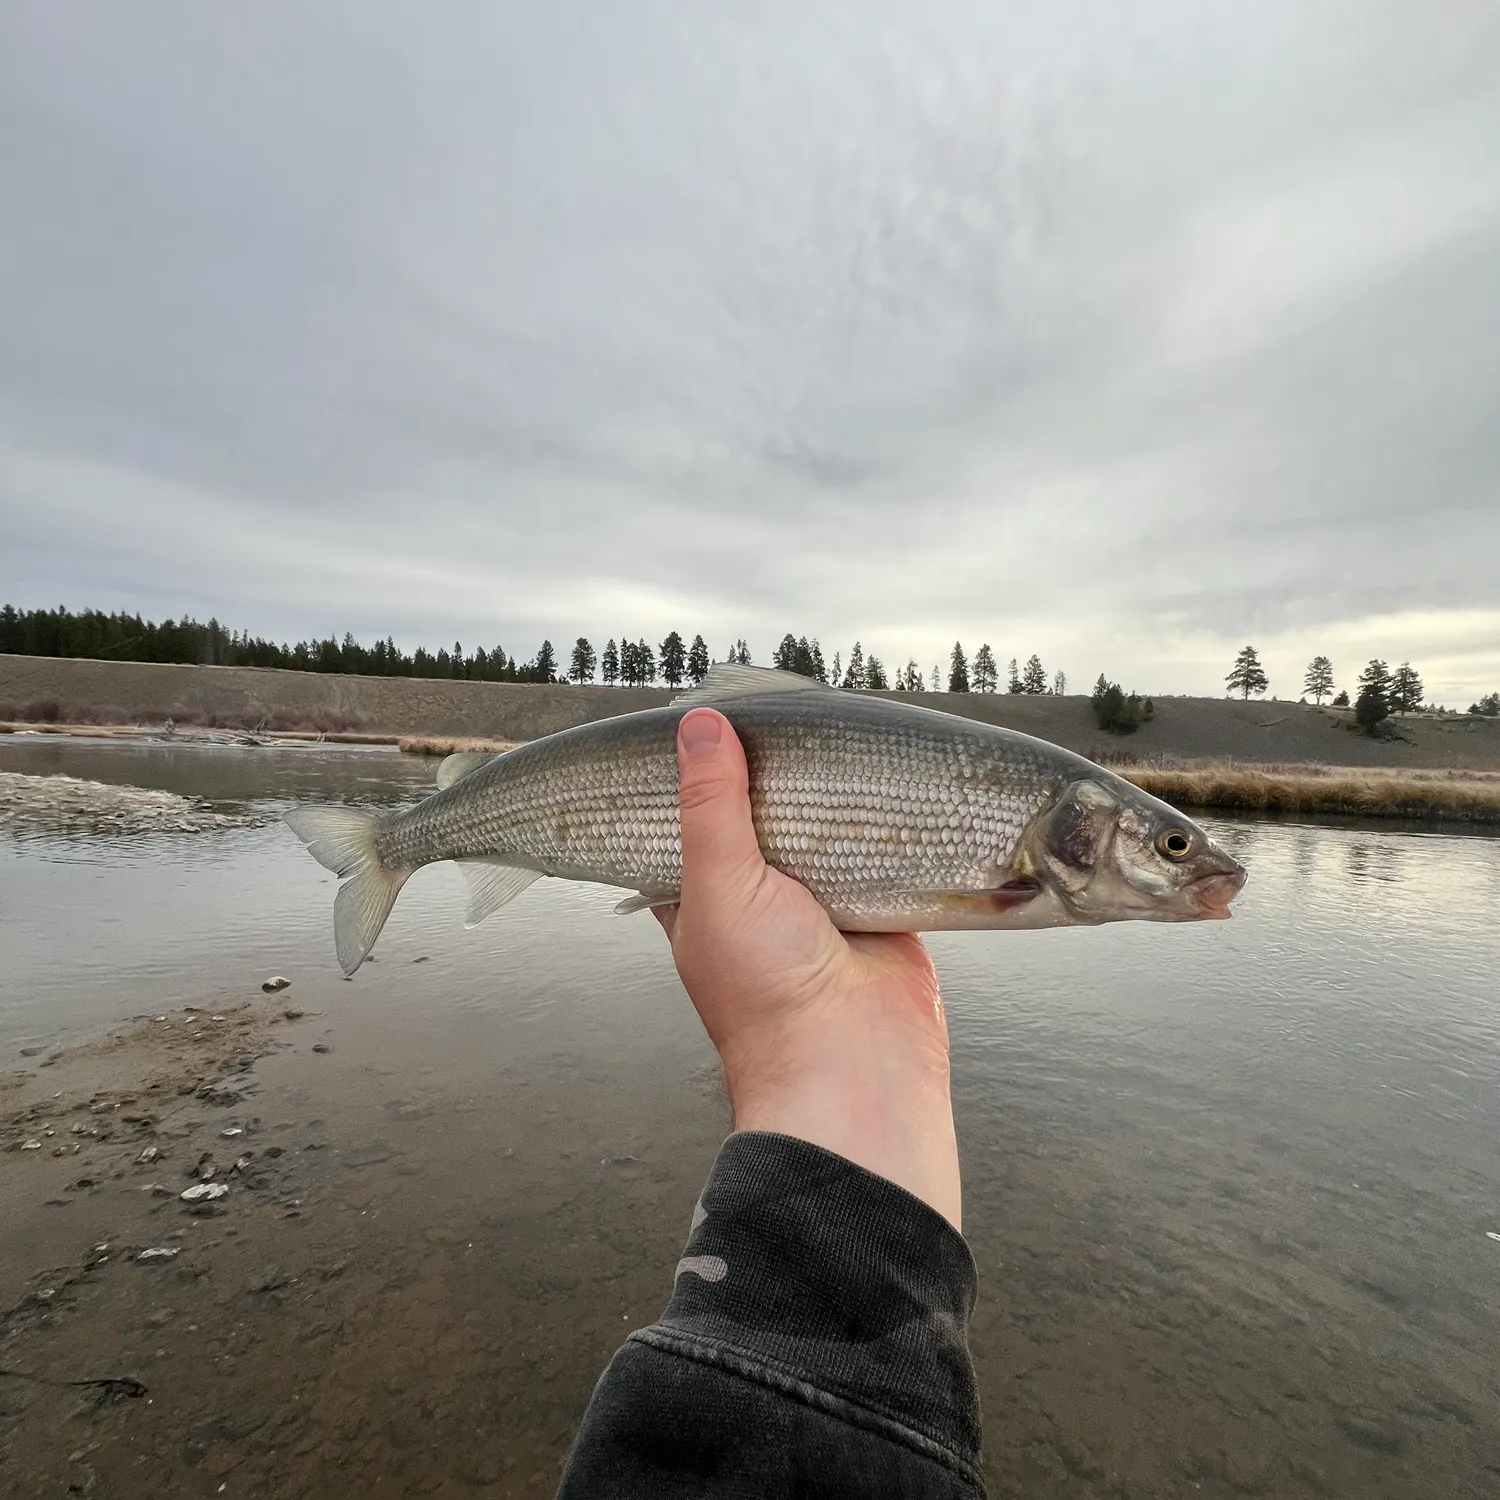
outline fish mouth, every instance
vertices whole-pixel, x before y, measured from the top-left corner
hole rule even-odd
[[[1228,920],[1231,916],[1230,905],[1247,881],[1247,871],[1232,861],[1228,869],[1217,870],[1196,878],[1185,887],[1184,893],[1194,905],[1202,918],[1212,920]]]

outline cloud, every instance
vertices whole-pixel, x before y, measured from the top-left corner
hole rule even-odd
[[[455,8],[441,27],[415,6],[326,6],[316,18],[150,4],[73,23],[67,6],[11,8],[0,22],[0,200],[8,205],[0,284],[0,594],[17,601],[212,613],[258,632],[496,641],[527,654],[539,640],[702,629],[717,650],[744,634],[763,659],[786,628],[930,665],[958,639],[1065,667],[1077,685],[1102,670],[1151,691],[1214,691],[1245,638],[1280,653],[1410,656],[1452,702],[1500,684],[1494,558],[1500,555],[1500,348],[1489,332],[1500,254],[1500,29],[1481,0],[1429,15],[1391,0],[1307,7],[1156,0],[1146,6],[846,3],[691,8],[636,0],[613,7]]]

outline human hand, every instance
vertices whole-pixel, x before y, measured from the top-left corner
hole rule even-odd
[[[948,1038],[937,979],[923,943],[916,934],[842,934],[804,886],[766,865],[753,830],[744,752],[729,721],[709,708],[685,714],[678,733],[683,868],[680,903],[656,912],[670,939],[677,970],[723,1063],[736,1129],[781,1132],[829,1149],[904,1187],[961,1227],[961,1192],[949,1088]]]

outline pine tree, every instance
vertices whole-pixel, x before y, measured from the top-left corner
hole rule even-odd
[[[866,687],[871,690],[886,690],[889,686],[885,670],[878,657],[871,654],[866,665]]]
[[[1324,697],[1330,695],[1334,688],[1333,668],[1330,659],[1323,655],[1317,655],[1311,660],[1305,675],[1303,690],[1305,694],[1313,696],[1316,704],[1320,706]]]
[[[949,693],[969,693],[970,687],[967,658],[960,642],[955,642],[950,658],[948,689]]]
[[[695,635],[689,648],[686,663],[687,676],[695,686],[705,681],[710,665],[706,643],[701,633]]]
[[[657,663],[651,647],[642,639],[637,643],[636,656],[640,682],[644,685],[654,683],[657,677]]]
[[[1011,694],[1019,694],[1023,692],[1023,685],[1018,670],[1016,658],[1011,658],[1008,667],[1008,673],[1007,692]]]
[[[986,694],[995,693],[998,680],[998,669],[990,646],[984,642],[975,655],[972,666],[972,685],[975,692]]]
[[[550,640],[544,639],[535,659],[536,680],[545,683],[557,682],[557,665],[554,649]]]
[[[596,653],[588,639],[581,636],[576,641],[571,654],[568,676],[577,685],[592,681],[596,666]]]
[[[1251,693],[1262,694],[1268,689],[1268,678],[1262,667],[1254,647],[1246,645],[1237,656],[1230,674],[1225,679],[1231,692],[1240,690],[1245,701]]]
[[[790,673],[795,671],[797,642],[793,634],[787,633],[783,637],[772,657],[772,666],[777,670]]]
[[[1045,694],[1047,690],[1047,674],[1038,656],[1034,654],[1028,660],[1022,676],[1022,691],[1027,694]]]
[[[806,636],[798,638],[795,649],[793,669],[797,674],[816,679],[817,671],[811,646]]]
[[[1425,690],[1419,674],[1406,662],[1402,662],[1392,675],[1390,691],[1390,705],[1392,710],[1399,714],[1420,710]]]
[[[814,639],[811,646],[811,654],[812,674],[818,682],[825,683],[829,681],[826,665],[821,650],[819,641]]]
[[[752,665],[752,659],[746,640],[740,637],[731,651],[730,661],[736,664],[744,666]]]
[[[857,640],[852,647],[842,686],[847,689],[862,690],[867,686],[865,661],[861,643]]]
[[[932,669],[931,678],[931,691],[936,692],[942,691],[942,679],[939,665],[935,663]]]
[[[831,682],[836,687],[841,686],[842,682],[842,669],[840,652],[836,649],[833,664]]]
[[[669,687],[675,690],[681,685],[687,669],[687,655],[685,645],[679,632],[673,629],[660,644],[660,668],[662,677]]]
[[[613,686],[619,681],[621,664],[615,640],[610,637],[601,658],[601,679],[607,685]]]
[[[1067,680],[1065,674],[1061,669],[1054,675],[1052,691],[1055,696],[1064,696],[1066,692]]]
[[[1379,726],[1388,718],[1391,708],[1390,696],[1392,681],[1388,668],[1382,660],[1373,659],[1359,677],[1359,691],[1355,701],[1355,721],[1373,737],[1379,734]]]

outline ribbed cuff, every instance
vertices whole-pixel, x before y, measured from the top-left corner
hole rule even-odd
[[[976,1273],[967,1244],[942,1215],[900,1187],[831,1152],[794,1138],[766,1132],[742,1132],[727,1138],[701,1197],[670,1303],[658,1326],[636,1337],[656,1344],[662,1335],[701,1347],[704,1356],[761,1368],[779,1383],[836,1398],[881,1424],[903,1429],[924,1449],[930,1444],[968,1465],[978,1465],[980,1413],[965,1332],[975,1299]]]

